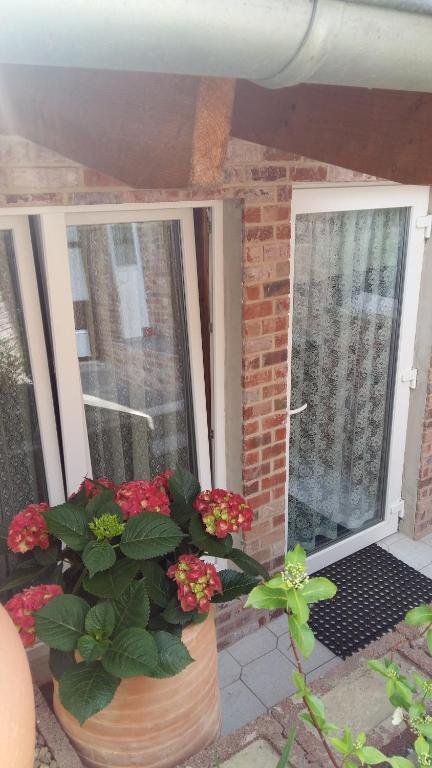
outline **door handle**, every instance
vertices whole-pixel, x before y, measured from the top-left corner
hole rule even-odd
[[[306,410],[308,406],[308,404],[306,403],[301,406],[297,408],[293,409],[289,411],[289,416],[292,416],[300,413]]]

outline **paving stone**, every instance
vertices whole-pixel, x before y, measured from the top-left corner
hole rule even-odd
[[[241,679],[262,702],[267,707],[271,707],[285,698],[293,694],[296,689],[292,681],[292,673],[296,667],[278,650],[273,650],[257,659],[244,666],[242,670]]]
[[[388,550],[390,545],[402,540],[408,540],[408,538],[403,534],[399,532],[396,532],[380,540],[377,544],[384,549]]]
[[[320,642],[316,641],[313,653],[311,655],[308,659],[302,659],[302,666],[306,674],[313,671],[313,670],[334,658],[334,654],[324,645]],[[294,665],[295,663],[295,658],[291,647],[290,646],[289,634],[287,633],[279,637],[277,647]]]
[[[231,684],[240,678],[241,669],[240,665],[227,650],[222,650],[218,655],[218,662],[219,682],[221,689]]]
[[[284,612],[284,614],[271,621],[267,626],[270,631],[271,631],[278,637],[287,633],[287,616]]]
[[[342,663],[342,659],[336,656],[333,657],[333,658],[306,674],[306,679],[308,683],[310,683],[326,674]]]
[[[263,739],[258,739],[245,748],[241,750],[235,755],[229,759],[221,763],[221,768],[251,768],[252,765],[258,768],[274,768],[280,756],[271,746],[270,744]]]
[[[430,578],[432,578],[432,564],[429,565],[424,568],[420,571],[425,575]]]
[[[275,635],[265,627],[264,627],[248,635],[235,643],[229,647],[229,652],[241,665],[245,665],[276,648],[277,640]]]
[[[260,715],[266,712],[266,708],[263,704],[240,679],[230,685],[222,689],[221,693],[222,713],[222,735],[228,735],[239,728]]]
[[[418,570],[423,568],[432,562],[432,547],[418,541],[414,541],[404,537],[404,539],[397,541],[389,546],[389,552],[404,562]]]

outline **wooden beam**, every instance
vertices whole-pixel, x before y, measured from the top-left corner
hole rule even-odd
[[[177,188],[198,184],[212,184],[220,181],[229,133],[235,83],[229,80],[143,73],[2,65],[0,69],[0,132],[18,134],[87,166],[98,170],[133,187],[142,188]]]
[[[432,184],[432,94],[314,85],[303,85],[277,90],[268,90],[246,81],[238,81],[232,119],[231,135],[239,138],[302,155],[317,160],[406,184]]]

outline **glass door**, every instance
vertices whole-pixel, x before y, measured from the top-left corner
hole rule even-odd
[[[182,210],[113,211],[41,216],[41,223],[64,447],[68,490],[75,489],[85,474],[97,477],[107,476],[117,482],[154,476],[168,467],[183,466],[199,474],[203,486],[210,487],[210,466],[206,414],[192,209]],[[62,300],[57,295],[60,284]]]
[[[288,468],[288,547],[299,541],[320,567],[397,529],[397,508],[401,498],[402,469],[409,387],[401,373],[412,366],[416,308],[424,241],[423,236],[415,227],[413,210],[427,201],[419,188],[374,188],[370,190],[299,190],[294,193],[295,229],[293,303],[291,330],[291,407]]]

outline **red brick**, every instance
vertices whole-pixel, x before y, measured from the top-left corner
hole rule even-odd
[[[247,241],[265,241],[273,239],[274,234],[273,226],[266,225],[268,226],[251,226],[247,227],[246,232],[246,237]]]
[[[289,251],[289,246],[285,244],[267,244],[269,245],[264,245],[263,252],[264,261],[268,261],[272,262],[279,261],[289,261],[290,254]]]
[[[277,411],[282,410],[286,410],[287,408],[287,397],[285,396],[280,398],[275,399],[274,404],[274,409]]]
[[[286,414],[275,414],[270,416],[265,417],[262,421],[262,425],[263,429],[269,429],[281,426],[286,424]]]
[[[112,186],[121,187],[127,187],[124,183],[114,178],[96,170],[88,168],[84,168],[84,186],[91,187],[108,187]]]
[[[245,486],[244,487],[243,492],[245,496],[249,496],[258,493],[260,484],[258,480],[254,482],[249,484]]]
[[[263,221],[267,222],[286,221],[290,219],[291,211],[290,206],[275,205],[269,206],[263,206],[262,213]]]
[[[263,366],[267,366],[277,364],[283,362],[287,360],[287,349],[281,349],[273,351],[263,354]]]
[[[253,422],[249,422],[245,424],[244,425],[244,434],[246,435],[250,435],[255,433],[258,432],[259,428],[259,424],[258,420]]]
[[[311,166],[309,167],[294,167],[290,169],[289,174],[291,180],[296,182],[309,181],[323,181],[327,179],[327,166]]]
[[[273,461],[272,468],[273,471],[277,471],[281,469],[285,469],[286,461],[286,457],[284,456],[279,458],[278,458]]]
[[[262,482],[262,486],[263,490],[271,488],[280,484],[284,484],[286,479],[286,475],[284,472],[276,475],[273,474],[269,477],[263,477]]]
[[[246,206],[243,213],[245,223],[256,223],[261,221],[261,207],[254,207]]]
[[[253,300],[257,300],[261,298],[261,286],[245,286],[244,291],[244,293],[245,299],[250,301]]]
[[[261,446],[267,446],[271,441],[271,432],[265,432],[258,435],[255,435],[244,440],[244,447],[245,451],[252,450]]]
[[[288,315],[269,318],[262,321],[262,333],[265,334],[274,333],[278,331],[282,331],[288,329]]]
[[[270,492],[264,492],[260,494],[250,497],[248,494],[248,502],[254,510],[269,503],[270,501]],[[246,491],[244,488],[244,490],[246,496]]]
[[[260,357],[254,357],[252,358],[248,358],[244,359],[243,363],[243,367],[244,371],[256,370],[260,368]]]
[[[257,263],[263,261],[263,246],[257,245],[248,245],[245,249],[245,258],[246,262],[253,263]]]
[[[286,428],[275,429],[275,440],[279,441],[280,440],[286,440]]]
[[[269,383],[272,379],[272,373],[271,369],[268,370],[258,371],[247,376],[244,376],[243,383],[244,387],[254,387],[260,384]]]
[[[262,394],[263,398],[271,397],[286,392],[286,384],[283,382],[280,382],[263,387]]]
[[[280,442],[282,443],[277,443],[267,447],[262,450],[262,456],[263,460],[278,456],[285,453],[285,442]]]
[[[269,462],[252,467],[244,468],[243,473],[243,478],[245,482],[258,479],[269,474],[271,470]],[[267,489],[270,486],[266,486]]]
[[[292,196],[292,187],[290,186],[281,186],[277,188],[277,201],[280,202],[287,202],[291,200]]]
[[[272,314],[273,310],[273,303],[270,301],[262,301],[245,305],[244,304],[243,311],[243,316],[245,320],[255,319],[268,316]]]
[[[275,301],[275,314],[289,312],[290,306],[290,302],[288,298],[281,298]]]
[[[252,337],[260,336],[262,331],[262,325],[260,321],[253,321],[251,322],[245,322],[243,326],[244,335]]]
[[[280,498],[285,497],[286,492],[285,483],[286,477],[285,475],[284,484],[278,487],[272,489],[271,493],[272,495],[272,500],[274,501],[279,499]]]
[[[244,466],[252,466],[258,463],[260,455],[260,451],[253,451],[245,453],[243,458]]]
[[[246,406],[243,409],[243,414],[244,418],[248,419],[260,416],[267,415],[271,413],[273,409],[273,404],[271,400]]]
[[[278,515],[277,515],[272,518],[272,521],[273,527],[284,526],[285,526],[285,515],[286,514],[282,513]]]
[[[276,348],[283,347],[287,347],[288,345],[288,335],[287,333],[283,333],[275,336],[275,340],[274,338]]]
[[[285,179],[287,176],[287,171],[286,167],[282,166],[274,166],[270,165],[268,166],[252,167],[250,170],[250,176],[253,181],[264,181],[268,182],[277,181],[280,179]]]
[[[289,293],[290,285],[289,279],[286,280],[274,281],[275,282],[264,284],[264,297],[266,298],[283,295]]]
[[[291,236],[291,225],[289,224],[280,224],[276,226],[276,238],[279,240],[289,240]]]

